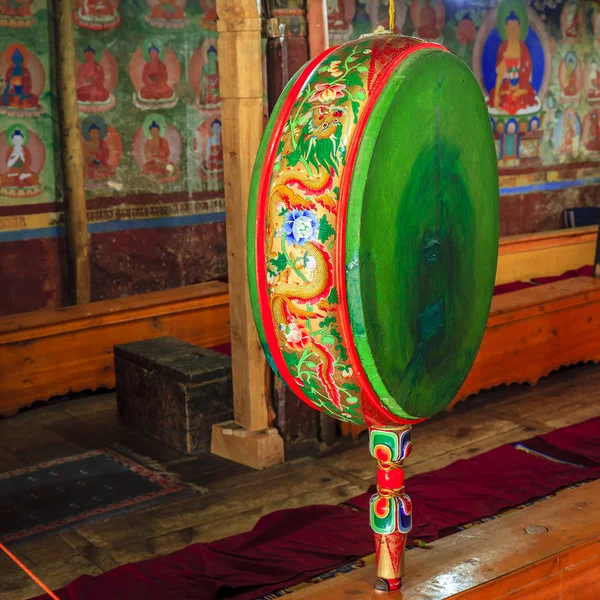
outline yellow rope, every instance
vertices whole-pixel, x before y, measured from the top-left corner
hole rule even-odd
[[[389,29],[392,34],[395,30],[395,5],[394,0],[389,0]]]

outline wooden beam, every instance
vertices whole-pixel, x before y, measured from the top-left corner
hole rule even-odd
[[[593,264],[595,247],[598,236],[598,227],[591,226],[502,237],[500,241],[496,284],[518,281],[527,281],[535,277],[539,277],[559,275],[568,270],[580,268],[581,266]]]
[[[307,0],[307,13],[308,35],[310,59],[315,58],[329,48],[329,41],[327,13],[327,4],[326,0]]]
[[[91,285],[88,226],[84,180],[84,169],[77,101],[75,57],[76,59],[72,12],[72,4],[70,0],[55,0],[54,6],[57,17],[57,38],[58,56],[57,65],[62,155],[65,191],[68,249],[74,284],[74,299],[77,305],[91,302]]]
[[[352,572],[294,592],[296,600],[339,600],[351,598],[402,600],[487,600],[491,599],[554,600],[573,598],[580,600],[594,600],[600,597],[600,519],[592,518],[600,512],[600,482],[594,482],[578,489],[565,491],[551,499],[437,541],[424,548],[408,551],[406,559],[407,565],[402,592],[378,594],[372,588],[376,576],[374,563]]]
[[[9,416],[37,401],[68,393],[105,387],[111,388],[115,386],[113,352],[114,345],[169,335],[202,347],[215,346],[229,342],[229,313],[227,284],[219,282],[210,282],[170,290],[70,307],[57,310],[44,310],[0,318],[0,416]]]
[[[253,165],[263,132],[263,95],[260,4],[257,0],[217,0],[219,41],[221,109],[224,161],[226,216],[233,377],[234,387],[234,419],[239,427],[236,431],[236,445],[227,443],[231,426],[214,426],[212,451],[226,458],[257,468],[263,468],[283,461],[283,440],[274,432],[264,438],[273,446],[268,452],[255,450],[262,446],[251,439],[254,435],[269,428],[268,403],[270,399],[269,371],[254,325],[247,282],[246,253],[246,226],[249,190]]]

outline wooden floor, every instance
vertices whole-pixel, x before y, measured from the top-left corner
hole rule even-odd
[[[212,456],[186,458],[157,442],[119,424],[116,415],[114,393],[52,402],[0,421],[0,472],[94,449],[111,446],[144,460],[153,461],[197,487],[197,494],[80,526],[29,543],[12,545],[11,549],[51,587],[57,588],[84,574],[96,575],[125,563],[138,561],[171,552],[195,542],[207,542],[250,529],[261,516],[279,509],[318,503],[338,503],[365,491],[374,480],[375,465],[367,450],[365,438],[357,443],[343,442],[321,456],[296,460],[259,473]],[[407,476],[443,467],[452,462],[484,452],[500,445],[600,416],[600,366],[585,365],[571,368],[545,378],[536,386],[513,386],[482,393],[457,406],[452,413],[445,413],[413,429],[414,451],[407,465]],[[0,555],[0,599],[5,600],[23,600],[39,594],[35,585],[6,557]]]

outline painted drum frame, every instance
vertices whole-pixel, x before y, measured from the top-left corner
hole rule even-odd
[[[260,340],[272,368],[279,373],[293,392],[308,404],[341,420],[378,427],[396,427],[424,421],[428,413],[392,413],[378,395],[365,369],[372,374],[373,366],[362,362],[354,337],[356,333],[347,296],[347,274],[352,266],[346,247],[348,208],[352,192],[354,168],[371,112],[401,63],[417,52],[425,55],[449,52],[439,44],[388,34],[368,36],[328,50],[301,69],[283,92],[268,124],[256,159],[250,191],[248,229],[248,266],[251,303]]]

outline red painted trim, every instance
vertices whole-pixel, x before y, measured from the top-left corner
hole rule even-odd
[[[207,192],[191,192],[184,191],[165,194],[141,194],[91,198],[87,198],[87,210],[93,210],[104,209],[126,205],[135,205],[185,203],[192,201],[205,201],[217,199],[224,197],[224,191]]]
[[[52,202],[50,203],[27,204],[0,206],[0,216],[18,216],[34,214],[44,214],[54,212],[60,212],[65,210],[64,203]]]
[[[324,58],[338,48],[333,46],[311,61],[298,78],[290,90],[284,102],[274,127],[264,159],[258,192],[257,205],[256,250],[256,273],[258,290],[259,308],[263,323],[266,338],[272,353],[272,358],[280,374],[293,393],[315,409],[319,410],[317,406],[307,398],[300,387],[289,373],[289,369],[283,358],[275,330],[268,296],[265,263],[266,265],[265,244],[266,230],[265,226],[267,214],[269,197],[269,187],[279,142],[294,105],[307,81],[308,81]]]
[[[423,43],[408,48],[385,67],[384,75],[378,78],[376,87],[372,90],[362,112],[359,122],[356,127],[346,154],[346,164],[340,184],[340,192],[338,200],[338,222],[342,224],[346,223],[348,200],[354,167],[363,133],[372,111],[381,93],[395,70],[407,57],[420,50],[432,48],[448,52],[442,46],[432,43]],[[365,392],[363,400],[369,403],[372,409],[386,421],[398,424],[415,424],[426,419],[404,419],[394,415],[382,405],[372,387],[368,378],[360,366],[361,362],[353,340],[351,323],[347,306],[347,301],[339,304],[338,316],[342,336],[346,343],[349,356],[355,368],[355,375],[360,388]],[[336,264],[336,276],[340,294],[340,298],[347,298],[345,271],[346,262],[345,258],[346,246],[345,234],[347,228],[343,226],[338,228],[338,234]]]

